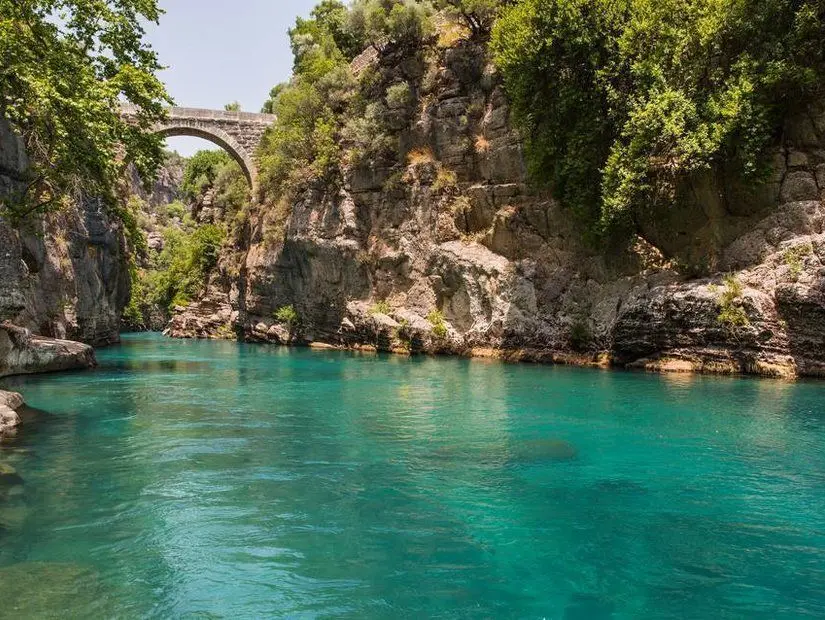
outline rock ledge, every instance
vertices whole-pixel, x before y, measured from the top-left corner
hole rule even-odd
[[[97,366],[93,348],[88,345],[72,341],[55,339],[33,335],[27,330],[5,322],[0,325],[0,377],[15,375],[88,368]]]

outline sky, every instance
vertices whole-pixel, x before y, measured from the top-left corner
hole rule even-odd
[[[289,78],[292,64],[287,31],[294,23],[297,16],[307,16],[318,0],[160,0],[160,5],[165,11],[158,25],[150,24],[147,28],[147,39],[158,54],[162,65],[169,67],[159,75],[178,106],[219,109],[237,100],[245,111],[259,112],[272,86]],[[200,149],[217,147],[199,138],[177,137],[167,140],[167,147],[187,156]]]

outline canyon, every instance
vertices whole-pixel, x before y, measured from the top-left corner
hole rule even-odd
[[[402,159],[389,167],[367,163],[346,167],[341,186],[316,184],[282,205],[256,202],[248,207],[248,218],[225,243],[217,265],[197,299],[176,309],[164,332],[173,337],[237,338],[246,341],[378,350],[483,356],[513,360],[680,371],[743,373],[785,377],[825,375],[825,292],[823,288],[825,249],[825,110],[811,110],[790,120],[776,148],[771,178],[756,187],[741,187],[722,177],[696,179],[679,206],[650,218],[631,242],[593,247],[574,217],[545,192],[532,189],[526,170],[521,139],[511,123],[507,98],[482,48],[466,45],[441,51],[432,88],[414,102],[415,114],[396,132]],[[33,334],[101,346],[118,341],[122,311],[130,295],[129,250],[122,225],[95,200],[82,199],[73,206],[16,226],[0,219],[0,318]],[[0,191],[12,192],[26,168],[25,152],[6,124],[0,124]],[[181,169],[162,169],[154,189],[147,192],[133,180],[130,190],[150,206],[178,198]],[[286,306],[298,317],[286,322],[275,317]],[[212,214],[207,196],[197,210]],[[10,343],[0,355],[10,359]]]

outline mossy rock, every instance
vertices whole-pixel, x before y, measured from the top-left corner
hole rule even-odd
[[[21,485],[24,483],[23,479],[14,468],[7,464],[0,462],[0,488]]]
[[[89,568],[74,564],[32,562],[16,564],[0,568],[0,584],[2,584],[2,603],[0,607],[0,617],[17,618],[69,618],[114,617],[103,593],[97,573]]]

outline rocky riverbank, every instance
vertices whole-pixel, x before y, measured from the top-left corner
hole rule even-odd
[[[77,369],[91,368],[97,365],[93,348],[86,344],[67,340],[55,339],[33,334],[29,330],[7,323],[0,324],[0,377]]]
[[[508,101],[481,49],[465,45],[441,51],[436,63],[422,68],[434,86],[419,92],[413,117],[397,132],[401,160],[389,166],[367,163],[343,167],[341,187],[311,186],[286,205],[255,205],[247,229],[224,248],[219,266],[199,300],[177,310],[166,332],[173,336],[231,338],[293,344],[321,343],[335,347],[488,356],[525,360],[630,367],[661,371],[743,373],[785,377],[825,375],[825,228],[825,110],[813,110],[789,121],[775,152],[772,176],[762,185],[742,188],[722,177],[697,180],[685,203],[648,218],[640,235],[615,247],[591,247],[573,217],[550,196],[529,188],[520,138],[511,125]],[[376,70],[389,83],[405,78],[388,61]],[[277,318],[285,307],[294,310],[288,322]]]

